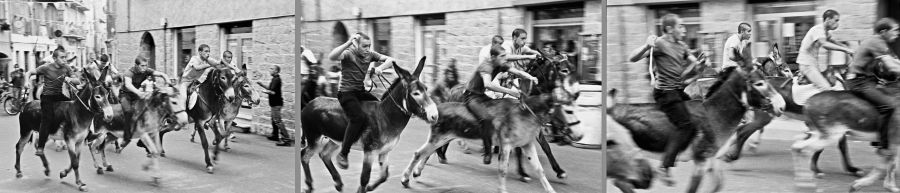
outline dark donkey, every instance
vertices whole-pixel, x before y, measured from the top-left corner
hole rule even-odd
[[[188,122],[187,114],[184,108],[182,96],[177,89],[170,84],[166,87],[154,89],[149,98],[141,100],[132,101],[132,109],[127,111],[123,109],[121,104],[112,105],[116,113],[112,120],[108,121],[94,120],[96,138],[89,140],[93,160],[98,174],[103,174],[104,169],[110,172],[114,171],[111,165],[107,162],[105,150],[105,145],[113,139],[123,138],[125,134],[126,130],[131,130],[132,139],[139,139],[139,142],[145,146],[148,152],[148,162],[142,166],[144,170],[151,170],[151,176],[155,184],[159,184],[158,165],[157,160],[160,153],[159,149],[161,140],[158,138],[161,130],[170,128],[179,129]],[[164,122],[170,119],[176,121],[174,125],[166,125]],[[97,161],[97,157],[99,153],[102,163]]]
[[[708,158],[722,154],[728,148],[721,148],[723,144],[734,133],[744,114],[751,108],[766,109],[779,116],[784,109],[784,101],[782,97],[765,79],[763,74],[756,65],[752,65],[750,49],[744,49],[742,53],[735,54],[742,57],[743,67],[727,67],[719,76],[716,83],[711,87],[706,99],[687,101],[687,106],[692,115],[692,119],[698,126],[698,138],[693,140],[687,152],[681,153],[692,155],[695,167],[687,192],[697,192],[705,173],[713,174],[712,182],[707,184],[712,186],[705,190],[713,193],[721,190],[724,176],[721,159],[713,159],[710,164]],[[660,153],[666,148],[668,137],[675,128],[666,115],[655,106],[641,105],[615,105],[606,108],[608,113],[616,122],[630,131],[632,138],[638,147],[649,152]]]
[[[427,88],[419,79],[426,57],[422,57],[412,75],[395,63],[393,66],[399,78],[394,81],[378,102],[372,101],[363,102],[362,107],[368,116],[369,126],[359,139],[365,153],[360,180],[360,186],[357,192],[364,192],[373,190],[388,179],[388,171],[387,156],[397,143],[402,132],[413,115],[425,119],[431,123],[438,118],[438,110],[429,93]],[[301,112],[302,131],[301,142],[301,166],[304,170],[308,190],[304,190],[301,184],[301,192],[312,192],[312,176],[309,169],[309,162],[313,155],[319,155],[335,182],[335,187],[338,191],[342,191],[343,183],[331,160],[334,152],[339,146],[338,144],[343,138],[347,122],[346,116],[336,99],[329,97],[318,97],[309,103]],[[376,158],[380,167],[380,176],[374,183],[369,184],[372,165]]]
[[[898,117],[895,113],[891,120],[871,119],[871,117],[880,117],[878,112],[871,103],[848,91],[827,91],[812,96],[808,101],[807,107],[803,109],[803,118],[810,130],[805,138],[797,141],[792,146],[795,161],[794,166],[795,178],[800,179],[796,182],[798,188],[806,188],[810,185],[815,185],[815,179],[808,177],[814,175],[822,175],[816,165],[819,155],[826,145],[830,145],[836,142],[843,146],[841,150],[845,152],[846,140],[879,142],[877,126],[883,121],[887,121],[891,128],[896,128],[898,124]],[[898,166],[898,145],[900,145],[900,132],[891,129],[889,138],[891,154],[877,154],[882,158],[869,173],[851,184],[851,192],[865,186],[871,185],[885,174],[883,187],[892,192],[900,192],[896,184],[895,174]],[[875,75],[885,82],[879,88],[892,96],[900,96],[900,83],[897,75],[889,72],[883,64],[879,64],[879,70]],[[809,170],[799,167],[804,165],[797,161],[811,159]],[[845,168],[849,166],[848,157],[844,154]],[[853,174],[859,175],[863,172],[859,171]]]
[[[211,174],[214,172],[214,165],[212,161],[218,160],[218,155],[220,150],[219,146],[214,144],[213,156],[210,159],[209,148],[209,143],[204,130],[212,126],[210,124],[215,124],[214,120],[219,113],[223,111],[228,101],[234,100],[235,96],[231,82],[235,76],[234,71],[229,69],[214,69],[208,75],[208,79],[199,85],[197,101],[195,105],[192,109],[187,110],[188,115],[192,119],[195,126],[195,130],[199,133],[202,148],[203,148],[207,172]],[[220,131],[214,128],[212,130],[214,134],[214,142],[221,141],[224,137]],[[162,141],[164,135],[167,131],[160,132],[160,141]],[[164,149],[161,142],[161,149]]]
[[[560,91],[553,94],[566,94],[573,100],[579,95],[571,82],[573,67],[569,62],[565,55],[561,55],[557,53],[549,57],[548,53],[542,53],[542,56],[547,56],[531,62],[526,72],[535,76],[538,80],[538,85],[528,93],[531,96],[536,96],[542,93],[550,93],[556,91]],[[564,138],[560,142],[565,145],[573,141],[565,131],[569,131],[580,123],[571,110],[565,110],[562,105],[557,103],[552,105],[552,112],[549,118],[550,130],[554,137]],[[550,163],[551,167],[560,179],[568,177],[566,173],[559,165],[553,154],[545,135],[543,128],[541,134],[536,138],[542,150],[546,155]],[[464,102],[462,95],[465,88],[465,84],[460,84],[451,89],[449,95],[445,97],[448,102]],[[440,162],[445,164],[447,159],[445,155],[449,145],[449,142],[436,150]],[[523,169],[521,159],[518,159],[518,171],[522,181],[529,181],[530,177]],[[517,158],[522,158],[522,150],[517,148],[516,153]],[[485,160],[485,164],[490,164],[489,160]],[[426,163],[428,158],[424,158]],[[487,149],[492,147],[483,147]]]
[[[514,148],[521,148],[527,158],[519,158],[520,172],[526,177],[525,172],[521,170],[521,161],[528,161],[528,165],[532,167],[546,192],[555,192],[544,174],[538,158],[534,139],[542,140],[541,132],[551,115],[557,110],[556,106],[572,104],[571,98],[562,87],[555,86],[565,77],[557,74],[559,61],[565,61],[565,57],[553,57],[551,63],[528,70],[531,75],[539,79],[538,85],[531,89],[529,80],[521,80],[525,89],[523,93],[537,93],[536,95],[524,96],[522,100],[504,98],[491,100],[484,103],[492,109],[489,113],[493,116],[496,130],[491,138],[501,146],[500,163],[500,192],[506,192],[505,180],[508,166],[509,155]],[[441,116],[437,122],[432,124],[428,140],[415,154],[408,166],[404,171],[401,182],[405,187],[409,187],[409,176],[412,171],[414,177],[420,176],[428,157],[438,148],[445,145],[455,138],[470,139],[482,139],[479,122],[467,108],[465,103],[457,102],[448,102],[437,105]]]
[[[33,132],[37,131],[41,137],[46,139],[52,135],[61,137],[66,143],[70,159],[70,166],[60,172],[60,178],[64,178],[70,172],[74,171],[77,187],[82,191],[87,191],[87,186],[82,181],[78,172],[81,146],[89,134],[92,121],[98,116],[107,121],[113,117],[113,110],[107,99],[108,92],[101,83],[89,73],[82,74],[87,80],[85,86],[76,93],[69,95],[75,100],[59,102],[53,112],[57,116],[65,119],[41,123],[41,112],[40,101],[32,101],[26,104],[19,118],[20,126],[20,138],[16,145],[16,177],[20,179],[23,175],[20,166],[20,158],[25,145],[31,140]],[[44,174],[49,176],[50,172],[48,160],[44,154],[37,154],[44,166]],[[48,131],[40,131],[40,124],[61,125]],[[64,83],[63,87],[67,88],[72,93],[76,88],[70,84]],[[101,75],[100,80],[106,79],[106,71]],[[36,148],[40,148],[39,142],[35,142]]]

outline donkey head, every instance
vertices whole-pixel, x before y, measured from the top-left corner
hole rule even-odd
[[[412,74],[395,63],[394,62],[393,67],[400,78],[399,84],[406,88],[401,104],[407,110],[414,115],[424,119],[429,122],[433,122],[437,120],[438,116],[437,106],[429,95],[428,88],[419,78],[424,66],[426,57],[422,57],[413,73]]]

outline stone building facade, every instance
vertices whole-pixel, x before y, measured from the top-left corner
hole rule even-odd
[[[411,69],[421,57],[427,56],[427,61],[421,79],[429,83],[442,78],[442,73],[434,74],[446,68],[452,59],[456,61],[461,81],[467,81],[472,75],[477,63],[477,54],[481,47],[489,45],[493,35],[500,35],[508,42],[512,41],[512,31],[517,28],[525,29],[529,33],[527,42],[534,50],[547,44],[553,44],[559,50],[569,51],[571,54],[594,59],[581,62],[585,72],[591,71],[596,73],[599,62],[595,54],[588,57],[582,56],[600,47],[596,36],[600,32],[601,0],[582,1],[562,0],[508,0],[488,1],[466,0],[436,0],[425,2],[412,0],[365,1],[361,0],[302,0],[302,33],[301,44],[318,55],[324,57],[335,47],[345,42],[349,36],[357,32],[364,32],[373,38],[373,50],[394,57],[401,66]],[[326,69],[339,63],[325,58],[318,59]],[[596,74],[590,74],[587,79],[600,79]]]
[[[235,63],[239,65],[245,65],[253,88],[259,90],[258,81],[266,84],[270,81],[269,68],[273,65],[281,65],[282,88],[285,105],[281,112],[285,115],[292,115],[294,100],[294,47],[295,35],[294,0],[276,0],[263,2],[246,0],[194,0],[190,1],[170,0],[156,1],[120,1],[115,3],[115,37],[111,44],[114,50],[113,61],[121,71],[134,66],[134,60],[139,54],[150,58],[150,67],[163,72],[173,78],[179,78],[189,57],[197,55],[199,46],[204,43],[211,47],[211,57],[220,58],[225,50],[233,52]],[[250,126],[253,133],[266,134],[271,133],[270,114],[266,94],[260,93],[262,100],[261,105],[247,109],[242,109],[239,118],[239,125]],[[294,130],[294,116],[282,116],[288,129]]]
[[[684,18],[688,32],[687,38],[689,46],[695,49],[705,51],[713,58],[715,63],[720,63],[724,41],[730,34],[736,33],[738,24],[742,22],[748,22],[753,26],[752,37],[754,56],[765,56],[773,43],[778,43],[788,63],[793,63],[800,43],[808,28],[813,25],[822,23],[822,15],[825,10],[832,9],[837,10],[841,15],[840,26],[833,34],[835,39],[848,42],[852,46],[872,34],[872,24],[877,18],[889,16],[898,17],[896,11],[892,11],[887,7],[898,5],[894,2],[883,0],[816,0],[812,1],[775,0],[611,0],[608,5],[608,80],[607,87],[619,89],[627,103],[653,103],[646,59],[635,63],[627,62],[630,51],[643,45],[649,35],[657,33],[657,20],[663,13],[676,12]],[[826,61],[830,64],[846,64],[847,61],[843,54],[821,50],[820,61]]]

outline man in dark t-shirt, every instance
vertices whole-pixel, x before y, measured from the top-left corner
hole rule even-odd
[[[477,67],[475,73],[467,85],[463,96],[469,111],[481,120],[481,134],[484,145],[484,164],[490,164],[492,148],[492,136],[494,129],[492,122],[492,115],[487,112],[491,111],[489,105],[484,104],[492,99],[484,93],[487,90],[504,93],[514,96],[521,99],[522,94],[519,90],[507,88],[501,86],[492,81],[496,75],[502,72],[507,72],[532,81],[532,85],[537,85],[537,78],[515,68],[508,64],[506,59],[507,53],[503,47],[499,45],[493,45],[490,51],[491,59],[485,61]]]
[[[23,69],[19,68],[19,64],[15,64],[12,72],[10,76],[11,81],[10,81],[12,85],[11,92],[16,99],[19,99],[20,96],[24,85],[25,77],[24,79]]]
[[[880,130],[880,151],[885,152],[889,148],[888,137],[889,128],[887,123],[894,112],[896,104],[894,97],[876,88],[879,81],[875,74],[881,66],[877,63],[883,63],[887,70],[893,73],[900,73],[900,60],[892,56],[888,43],[895,41],[898,36],[899,31],[898,24],[895,20],[888,18],[882,18],[875,23],[874,27],[875,35],[864,40],[855,51],[855,56],[849,67],[846,83],[847,89],[858,94],[875,105],[882,116]]]
[[[74,71],[67,64],[67,55],[65,50],[61,46],[52,53],[54,62],[50,64],[40,66],[26,73],[24,78],[30,78],[31,75],[38,75],[42,81],[44,85],[42,93],[40,93],[41,109],[41,124],[39,132],[41,133],[36,144],[36,155],[44,155],[43,151],[49,135],[56,132],[65,117],[59,117],[63,115],[54,114],[53,111],[57,108],[57,104],[62,101],[70,101],[63,93],[63,87],[65,84],[80,85],[81,81],[76,77]],[[30,89],[31,85],[30,81],[25,81],[25,87]]]
[[[281,110],[284,105],[282,94],[282,82],[279,75],[280,71],[280,66],[274,64],[270,69],[270,73],[272,77],[269,85],[264,85],[261,81],[256,83],[266,89],[261,92],[268,94],[269,105],[271,108],[271,112],[272,136],[268,138],[271,140],[281,141],[275,144],[278,146],[292,146],[293,140],[283,123],[281,116]],[[279,138],[279,133],[281,133],[282,138]]]
[[[375,73],[380,74],[393,63],[393,58],[381,54],[370,50],[371,45],[371,41],[369,37],[362,33],[355,33],[348,41],[332,50],[329,54],[329,59],[340,61],[342,70],[341,72],[340,89],[337,97],[348,119],[348,124],[337,159],[338,165],[341,169],[348,169],[347,156],[351,147],[359,138],[363,131],[367,126],[367,117],[361,106],[362,101],[369,101],[378,100],[378,98],[365,91],[363,83],[367,70],[372,62],[383,62],[381,65],[375,68]]]
[[[677,128],[668,140],[662,162],[661,169],[664,174],[663,178],[669,178],[668,168],[673,167],[677,154],[687,148],[697,132],[696,123],[692,122],[688,109],[685,102],[691,99],[684,91],[686,85],[685,81],[696,68],[695,66],[704,63],[705,58],[699,59],[690,54],[689,48],[683,41],[683,37],[686,31],[682,21],[677,14],[668,14],[661,17],[664,36],[659,38],[651,35],[646,45],[634,50],[631,55],[631,62],[636,62],[644,58],[651,57],[655,58],[651,65],[655,70],[650,73],[656,77],[653,97],[661,111],[665,113],[669,119]],[[652,53],[646,52],[652,48]]]

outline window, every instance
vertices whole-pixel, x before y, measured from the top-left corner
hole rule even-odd
[[[422,26],[444,25],[446,24],[445,15],[443,14],[435,14],[431,15],[427,15],[419,16],[420,21],[422,22]]]
[[[386,55],[390,55],[390,47],[391,26],[390,19],[385,18],[383,19],[376,19],[372,22],[374,30],[374,40],[373,45],[376,52]]]
[[[529,38],[533,40],[531,49],[547,51],[553,50],[557,51],[561,54],[567,55],[570,63],[578,65],[578,69],[587,69],[595,67],[595,63],[588,64],[579,60],[580,56],[580,50],[583,43],[580,38],[583,31],[584,17],[584,2],[574,2],[576,3],[557,4],[542,6],[529,7],[528,9],[533,19],[532,31]],[[511,35],[504,34],[505,38]],[[583,73],[587,70],[576,73]]]
[[[220,25],[225,29],[225,34],[233,34],[248,33],[252,33],[252,22],[250,21],[243,21],[245,22],[240,22],[224,24]]]
[[[700,42],[699,43],[700,35],[698,32],[700,31],[700,6],[696,2],[691,4],[661,5],[650,6],[649,8],[653,10],[656,21],[655,28],[659,36],[663,35],[660,18],[665,15],[671,13],[677,14],[681,18],[686,29],[686,33],[683,39],[690,49],[694,50],[699,48]]]

